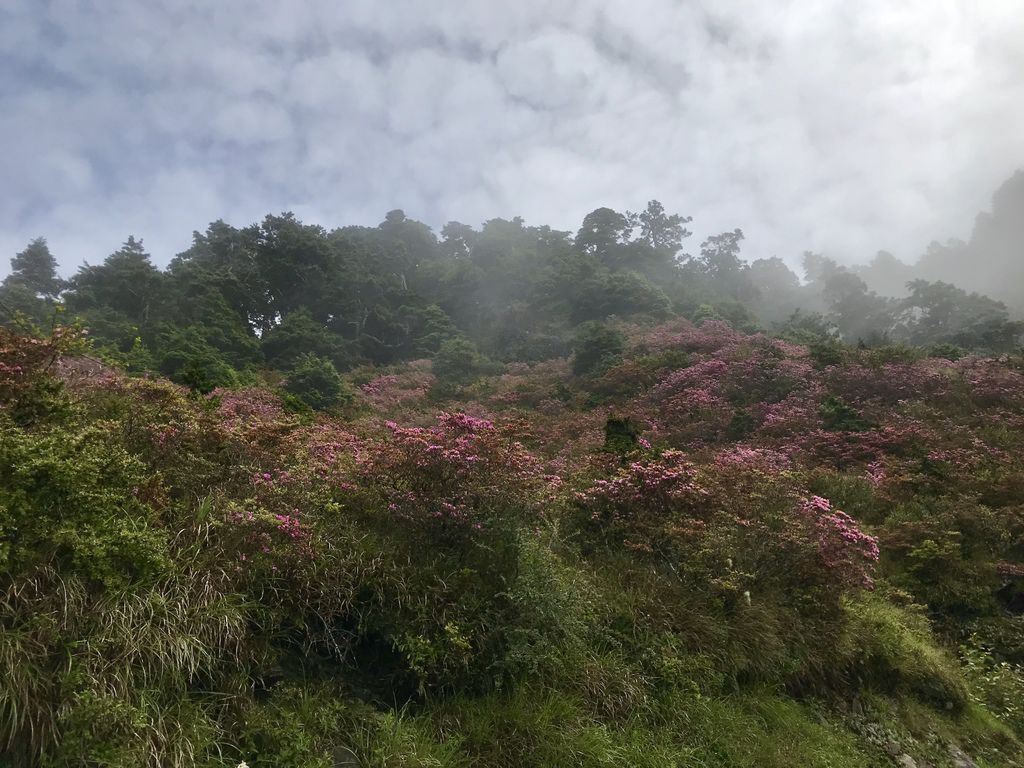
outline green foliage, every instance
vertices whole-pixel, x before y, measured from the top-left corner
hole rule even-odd
[[[73,573],[108,588],[123,588],[135,583],[151,581],[167,568],[167,541],[164,532],[147,525],[152,513],[140,498],[146,482],[142,466],[135,457],[112,446],[109,432],[100,426],[83,427],[75,436],[59,428],[45,435],[32,435],[0,416],[0,501],[2,535],[7,542],[0,551],[3,567],[17,572],[51,565],[64,573]]]
[[[24,284],[12,281],[8,278],[0,286],[0,324],[13,328],[26,328],[33,325],[43,326],[51,319],[52,305],[44,299],[40,298],[34,291]]]
[[[984,350],[988,352],[1008,352],[1017,347],[1024,332],[1024,323],[1010,319],[1005,305],[986,296],[970,293],[949,283],[937,282],[932,283],[920,279],[909,282],[910,295],[903,301],[897,321],[906,324],[900,331],[909,343],[918,346],[942,345]],[[909,321],[902,319],[907,316],[912,317]]]
[[[286,391],[295,396],[314,410],[322,410],[341,404],[348,404],[353,400],[354,396],[347,384],[342,380],[331,361],[312,354],[306,353],[298,358],[294,368],[288,375],[285,385]]]
[[[961,350],[1010,352],[1015,326],[996,303],[940,284],[918,284],[908,302],[875,295],[857,272],[811,254],[805,285],[778,259],[744,264],[739,229],[706,239],[696,260],[681,252],[688,220],[651,201],[640,215],[598,208],[575,236],[515,219],[445,226],[440,242],[426,226],[392,210],[380,225],[327,231],[283,213],[241,230],[216,221],[162,272],[133,238],[98,267],[84,267],[64,290],[39,242],[20,255],[0,293],[3,316],[37,338],[0,330],[0,761],[19,766],[332,766],[887,765],[890,742],[935,765],[963,746],[979,764],[1019,763],[1020,712],[1022,507],[1021,362],[1016,354],[981,360]],[[60,299],[93,330],[95,349],[61,321]],[[456,395],[467,413],[432,413],[436,398]],[[778,340],[754,331],[788,317]],[[354,392],[337,372],[356,365]],[[146,375],[155,368],[183,387]]]
[[[846,633],[836,649],[837,655],[857,684],[885,692],[904,691],[941,710],[960,710],[967,704],[968,689],[955,658],[949,653],[936,645],[925,617],[871,596],[848,601],[844,607],[849,620]]]
[[[316,322],[307,310],[301,309],[286,316],[280,323],[264,334],[261,340],[261,348],[267,362],[271,366],[283,369],[293,368],[302,355],[315,355],[328,359],[337,365],[345,367],[349,359],[341,340],[322,325]]]
[[[604,432],[605,436],[604,443],[604,449],[611,453],[622,456],[636,449],[639,445],[639,432],[628,417],[624,418],[609,416],[605,423]]]
[[[960,646],[960,655],[972,697],[993,713],[1019,736],[1024,737],[1024,666],[1004,660],[997,659],[977,634],[972,634],[968,641]]]
[[[810,357],[816,368],[822,369],[835,365],[839,365],[843,363],[845,359],[845,349],[841,343],[830,337],[815,339],[809,345]]]
[[[585,280],[576,289],[570,319],[574,322],[602,321],[612,316],[627,317],[642,314],[654,318],[665,318],[669,313],[670,302],[666,294],[641,275],[634,272],[605,272]]]
[[[873,427],[872,423],[865,419],[861,414],[838,397],[830,395],[824,399],[820,408],[820,415],[824,429],[830,431],[858,432],[867,430]]]
[[[749,411],[741,409],[736,409],[733,413],[732,417],[726,429],[726,437],[731,440],[741,440],[753,432],[756,426],[756,421]]]
[[[162,354],[157,368],[170,379],[203,394],[208,393],[219,387],[231,387],[240,384],[236,371],[224,360],[223,356],[205,340],[202,329],[195,327],[169,329],[160,335],[159,344]],[[133,359],[138,362],[141,351],[134,342],[129,353],[129,363]]]
[[[463,336],[443,341],[433,359],[433,371],[441,387],[458,387],[470,384],[489,368],[489,362],[481,356],[475,345]]]
[[[625,349],[625,340],[621,332],[612,327],[593,322],[581,325],[577,330],[574,338],[572,370],[577,375],[592,375],[602,372],[618,362]]]
[[[33,294],[52,299],[56,297],[64,285],[57,275],[57,261],[49,250],[45,238],[40,237],[31,241],[25,250],[15,255],[11,260],[11,268],[9,276],[4,281],[5,286],[16,284],[23,286]]]
[[[237,746],[238,758],[252,767],[269,766],[284,768],[333,768],[336,757],[340,759],[352,753],[348,742],[359,732],[355,730],[363,726],[338,694],[325,689],[293,684],[284,684],[273,688],[267,700],[251,706],[244,712]]]
[[[948,343],[940,343],[928,347],[927,354],[930,357],[946,359],[955,361],[965,356],[965,351],[954,344]]]

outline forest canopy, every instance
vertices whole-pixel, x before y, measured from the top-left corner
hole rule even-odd
[[[1012,350],[1021,338],[1024,303],[1021,245],[1024,240],[1024,172],[1018,172],[997,190],[991,212],[980,215],[969,242],[934,243],[914,266],[883,252],[863,267],[847,267],[821,254],[804,253],[799,276],[779,257],[746,258],[740,228],[708,237],[698,245],[691,244],[690,217],[668,212],[654,199],[639,213],[600,208],[587,215],[575,233],[528,225],[520,218],[488,220],[479,228],[451,221],[437,233],[395,209],[376,227],[346,226],[328,231],[284,213],[240,229],[218,220],[194,235],[192,245],[160,271],[134,235],[97,265],[85,265],[65,281],[44,238],[35,239],[11,259],[11,270],[0,289],[0,320],[9,324],[21,318],[45,327],[57,306],[64,308],[63,323],[75,319],[88,327],[100,353],[136,370],[151,369],[201,390],[249,379],[258,368],[290,372],[311,354],[343,372],[363,363],[382,365],[435,355],[455,343],[482,361],[537,361],[565,354],[579,325],[613,319],[655,321],[675,316],[723,319],[744,330],[759,329],[806,338],[815,335],[870,346],[893,342],[999,353]]]

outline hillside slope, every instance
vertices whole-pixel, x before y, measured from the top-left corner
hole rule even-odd
[[[315,414],[298,398],[265,385],[199,395],[170,382],[76,361],[90,350],[72,328],[38,340],[0,329],[0,760],[19,766],[678,766],[1020,765],[1024,725],[1024,361],[1018,356],[948,359],[905,348],[796,344],[735,331],[723,321],[677,321],[653,328],[622,326],[577,348],[576,359],[514,364],[490,376],[438,379],[426,361],[348,373],[331,409]]]

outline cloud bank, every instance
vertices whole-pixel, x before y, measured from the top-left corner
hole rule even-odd
[[[159,265],[189,245],[189,233],[220,217],[240,227],[283,209],[323,225],[375,224],[395,206],[436,227],[451,219],[473,224],[501,215],[574,230],[586,213],[600,206],[636,210],[655,197],[671,211],[693,216],[697,237],[742,226],[747,258],[777,255],[794,264],[806,248],[847,261],[866,260],[882,247],[912,261],[932,238],[964,237],[996,186],[1024,160],[1024,12],[1018,0],[968,0],[720,2],[524,0],[518,3],[309,1],[294,4],[259,0],[113,0],[8,0],[0,10],[0,265],[34,236],[45,235],[67,274],[85,260],[97,264],[130,234],[142,237]]]

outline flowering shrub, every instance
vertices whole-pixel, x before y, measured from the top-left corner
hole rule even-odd
[[[735,448],[719,452],[710,466],[696,465],[681,452],[667,451],[656,459],[634,461],[608,479],[597,479],[588,489],[576,493],[576,501],[588,515],[591,533],[604,541],[619,539],[627,548],[669,565],[673,571],[695,581],[694,586],[724,584],[731,570],[733,589],[739,582],[751,588],[785,585],[806,589],[817,584],[837,595],[850,589],[873,587],[872,570],[878,559],[877,539],[863,532],[847,514],[833,508],[828,500],[815,496],[800,497],[797,477],[789,471],[790,461],[785,455],[766,450]]]
[[[819,550],[823,566],[844,586],[858,586],[870,589],[874,586],[872,570],[879,557],[878,538],[863,532],[849,515],[832,507],[830,500],[817,496],[812,496],[799,506],[800,513],[812,526],[817,535]]]
[[[946,360],[929,359],[910,363],[888,363],[878,367],[872,367],[862,364],[853,364],[831,367],[825,373],[823,378],[829,389],[848,402],[859,404],[873,402],[891,405],[907,400],[926,400],[933,401],[950,396],[953,380],[953,364]]]
[[[831,693],[856,664],[826,676],[833,641],[844,638],[851,659],[867,647],[883,678],[931,643],[924,633],[887,668],[885,622],[858,621],[856,604],[902,616],[894,601],[925,604],[936,627],[953,635],[981,619],[998,624],[1019,607],[1024,555],[1024,405],[1015,361],[896,358],[847,349],[819,370],[806,347],[741,333],[711,319],[698,328],[681,321],[652,330],[627,329],[625,358],[599,378],[574,378],[567,360],[514,366],[464,392],[463,411],[433,412],[428,364],[359,374],[361,408],[297,417],[266,387],[220,390],[201,397],[169,382],[129,375],[63,352],[75,349],[72,337],[32,341],[0,331],[0,563],[10,586],[0,602],[4,638],[25,644],[0,657],[4,677],[33,713],[29,719],[0,718],[0,743],[57,742],[61,729],[89,731],[89,701],[126,702],[131,718],[107,717],[115,739],[160,753],[184,712],[194,712],[214,741],[235,732],[198,689],[258,707],[252,692],[283,675],[339,679],[375,699],[424,700],[451,691],[481,693],[559,675],[586,692],[627,691],[609,711],[627,712],[688,681],[683,661],[696,651],[721,682],[761,681]],[[38,726],[53,702],[77,713],[45,730]],[[934,675],[925,663],[911,691],[929,691]],[[153,698],[148,693],[162,686],[189,700]],[[949,690],[956,688],[956,672],[943,672]]]
[[[1007,406],[1019,408],[1024,404],[1024,373],[995,360],[967,357],[954,364],[974,401],[983,406]]]
[[[381,413],[388,414],[394,413],[396,408],[423,402],[436,379],[427,366],[414,364],[410,364],[409,369],[401,374],[387,374],[374,377],[360,387],[360,392],[373,408]]]
[[[254,577],[253,569],[257,569],[261,577],[293,575],[316,557],[312,532],[302,518],[302,514],[297,507],[281,512],[272,512],[250,501],[243,504],[232,504],[224,517],[222,539],[224,547],[234,550],[236,572],[245,573],[246,579]]]
[[[621,537],[627,547],[651,553],[665,551],[676,537],[702,528],[706,522],[700,506],[708,492],[696,483],[696,468],[680,451],[667,451],[657,459],[633,461],[609,479],[598,479],[588,488],[575,494],[576,501],[589,513],[590,520],[600,525],[603,533]]]
[[[490,421],[463,413],[438,414],[436,425],[429,427],[402,427],[392,421],[386,424],[392,435],[362,465],[362,478],[395,516],[415,521],[435,521],[444,527],[479,529],[496,518],[508,514],[525,517],[535,514],[539,492],[544,484],[539,463],[521,444]]]

